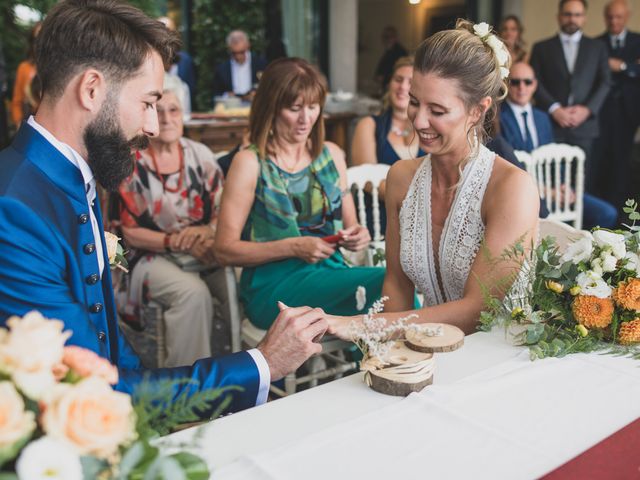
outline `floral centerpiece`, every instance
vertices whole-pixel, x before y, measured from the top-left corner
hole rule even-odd
[[[165,385],[142,383],[135,405],[130,395],[112,390],[111,385],[118,383],[118,370],[105,359],[86,349],[64,344],[72,332],[63,331],[63,321],[46,319],[37,312],[30,312],[22,318],[12,317],[7,320],[8,329],[0,328],[0,475],[2,479],[39,479],[43,478],[71,480],[86,478],[174,478],[205,479],[209,477],[207,466],[198,456],[183,452],[164,457],[152,444],[154,439],[180,423],[197,420],[193,409],[203,407],[221,395],[222,390],[201,393],[178,399],[170,404],[167,400],[176,382],[167,381]],[[223,401],[218,412],[228,405]]]
[[[562,253],[553,238],[544,238],[537,247],[531,249],[531,255],[521,265],[517,275],[510,276],[509,283],[517,277],[509,294],[503,299],[486,294],[486,310],[480,315],[481,330],[489,330],[498,324],[504,326],[518,344],[528,345],[532,359],[564,355],[577,352],[603,351],[640,358],[640,226],[635,225],[640,218],[637,202],[628,200],[624,209],[632,222],[623,230],[610,230],[597,228],[572,243]],[[525,248],[519,243],[503,253],[495,262],[512,261],[523,256]]]

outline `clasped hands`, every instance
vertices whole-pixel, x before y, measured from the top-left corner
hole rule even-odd
[[[574,106],[560,107],[553,111],[552,116],[557,123],[563,128],[574,128],[579,126],[583,123],[590,117],[591,113],[590,109],[583,105],[572,105]]]
[[[208,225],[203,225],[199,226],[192,226],[186,227],[179,232],[170,235],[169,245],[171,250],[175,252],[183,252],[188,253],[203,263],[207,264],[211,264],[215,262],[215,258],[213,250],[215,230]]]

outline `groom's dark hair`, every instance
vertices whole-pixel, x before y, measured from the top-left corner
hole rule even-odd
[[[180,45],[178,34],[169,30],[160,22],[150,18],[138,9],[125,3],[114,0],[65,0],[54,6],[48,13],[36,41],[35,56],[37,71],[41,80],[43,96],[55,98],[62,94],[71,78],[84,69],[94,68],[102,72],[108,81],[119,84],[135,75],[151,52],[156,51],[161,57],[166,67],[173,62]]]

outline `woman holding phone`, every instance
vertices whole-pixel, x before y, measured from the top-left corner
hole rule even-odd
[[[256,326],[267,329],[278,313],[277,300],[292,306],[313,305],[335,314],[352,315],[364,310],[380,296],[385,269],[369,267],[348,267],[337,247],[353,251],[366,249],[371,239],[367,229],[358,224],[354,203],[347,184],[345,153],[334,144],[325,141],[322,113],[326,95],[326,83],[318,70],[306,61],[298,58],[285,58],[273,62],[264,71],[252,105],[250,120],[250,147],[238,153],[233,161],[225,184],[215,244],[216,258],[223,264],[243,267],[239,293],[247,316]],[[367,302],[356,301],[356,292],[361,285],[366,291]]]

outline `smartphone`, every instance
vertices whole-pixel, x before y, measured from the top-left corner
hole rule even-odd
[[[333,235],[327,236],[320,238],[324,241],[328,243],[335,244],[342,240],[342,235],[340,234],[335,234]]]

